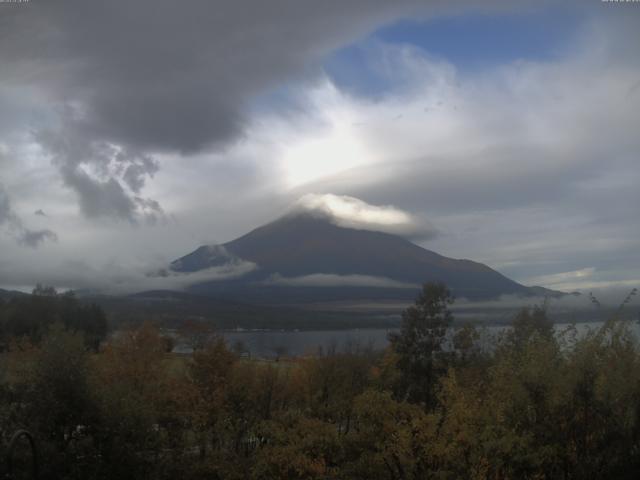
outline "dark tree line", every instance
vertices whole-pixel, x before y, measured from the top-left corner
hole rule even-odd
[[[59,323],[68,331],[81,333],[84,337],[87,345],[96,351],[101,341],[107,336],[107,319],[102,309],[94,304],[87,304],[79,300],[72,291],[59,293],[52,287],[46,287],[39,285],[33,291],[31,295],[18,296],[4,301],[0,298],[0,340],[6,349],[9,339],[26,338],[33,343],[39,343],[44,335],[52,325]]]

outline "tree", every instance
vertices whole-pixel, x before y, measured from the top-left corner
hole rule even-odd
[[[306,359],[302,364],[302,369],[305,376],[305,385],[304,390],[308,392],[308,407],[313,414],[323,420],[335,424],[340,433],[347,433],[350,428],[353,411],[354,399],[368,387],[371,381],[371,370],[375,360],[372,354],[366,350],[361,350],[356,346],[350,351]]]
[[[25,409],[24,416],[27,420],[29,429],[40,438],[40,449],[48,459],[44,469],[49,478],[62,478],[63,473],[78,468],[75,452],[77,445],[84,440],[84,428],[94,422],[97,412],[96,406],[92,399],[88,377],[89,359],[82,336],[66,331],[61,324],[55,323],[45,334],[39,350],[35,351],[30,374],[21,380],[22,402]]]
[[[252,469],[253,478],[259,479],[288,480],[321,480],[337,477],[334,463],[339,455],[339,449],[338,434],[333,426],[318,419],[308,418],[297,412],[293,411],[277,419],[262,422],[258,429],[258,436],[262,441],[256,455],[256,462]]]
[[[413,305],[407,308],[402,315],[402,325],[399,333],[392,333],[389,337],[392,347],[397,356],[397,366],[401,372],[400,381],[397,393],[411,401],[423,403],[428,407],[433,406],[435,399],[435,387],[438,377],[445,371],[446,365],[445,356],[442,348],[446,333],[452,322],[453,316],[448,306],[453,303],[453,296],[447,287],[441,283],[425,283],[420,294]]]
[[[99,409],[100,423],[95,440],[100,447],[100,459],[103,468],[109,469],[109,478],[144,478],[154,467],[154,459],[166,444],[165,418],[172,416],[175,409],[171,401],[171,384],[169,380],[170,370],[165,362],[167,355],[164,342],[157,329],[148,322],[135,330],[122,332],[111,340],[95,360],[92,387]]]
[[[215,332],[212,324],[202,319],[186,319],[183,323],[180,329],[179,334],[187,345],[195,352],[204,348],[211,344],[211,341],[214,336]]]
[[[437,477],[429,475],[429,461],[431,454],[427,451],[433,445],[435,428],[434,417],[425,413],[419,406],[394,400],[389,392],[381,392],[373,390],[367,390],[355,399],[353,429],[345,436],[344,447],[344,457],[341,478],[364,480],[415,480]]]
[[[512,323],[512,330],[510,339],[514,347],[519,349],[523,348],[528,341],[534,336],[538,336],[547,339],[552,339],[554,332],[553,322],[547,315],[546,305],[541,306],[523,307],[515,317]]]
[[[474,326],[470,324],[466,324],[456,330],[454,334],[453,333],[452,342],[454,351],[457,357],[457,363],[462,365],[467,364],[478,357],[480,352],[478,346],[478,342],[480,338],[480,334]]]

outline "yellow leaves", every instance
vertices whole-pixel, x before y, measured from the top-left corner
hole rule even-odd
[[[223,389],[226,385],[229,376],[236,361],[236,357],[232,352],[228,350],[223,338],[216,338],[202,349],[195,351],[192,357],[189,368],[189,375],[199,389],[203,391],[205,396],[212,395],[217,391]]]
[[[163,367],[162,362],[166,355],[163,341],[158,331],[149,323],[144,323],[141,327],[135,330],[121,331],[106,345],[102,356],[99,369],[102,376],[102,381],[109,383],[115,381],[129,381],[133,387],[142,387],[142,384],[151,382],[162,374]]]
[[[432,455],[431,450],[436,431],[434,418],[425,414],[423,409],[415,405],[394,400],[389,392],[368,390],[355,399],[353,428],[345,438],[345,447],[351,458],[345,468],[349,471],[359,472],[359,478],[366,478],[367,472],[375,478],[420,478],[418,474]]]
[[[163,340],[158,331],[151,324],[145,323],[139,329],[121,332],[107,344],[102,354],[98,355],[93,363],[93,388],[101,413],[106,420],[114,425],[130,426],[142,429],[150,429],[167,410],[172,401],[171,388],[173,384],[167,362],[168,358]]]
[[[338,446],[338,435],[335,429],[331,425],[317,419],[307,418],[295,413],[291,413],[272,421],[263,422],[257,432],[263,444],[258,453],[256,464],[253,469],[254,477],[262,479],[286,480],[319,479],[331,478],[332,471],[330,463],[336,459]]]

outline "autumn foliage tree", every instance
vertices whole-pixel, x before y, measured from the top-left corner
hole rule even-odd
[[[400,381],[397,386],[398,392],[402,397],[415,402],[421,402],[428,406],[432,406],[436,400],[435,391],[438,377],[445,371],[447,353],[442,350],[448,328],[452,325],[453,316],[448,307],[453,303],[453,296],[447,287],[441,283],[426,283],[414,304],[403,311],[400,332],[390,334],[391,347],[396,355],[398,368],[401,374]]]

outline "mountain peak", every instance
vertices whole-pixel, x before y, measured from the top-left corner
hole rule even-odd
[[[485,265],[473,261],[448,258],[421,247],[400,236],[389,233],[336,224],[335,218],[326,212],[306,209],[293,211],[234,240],[219,246],[204,246],[172,263],[171,268],[179,272],[194,272],[231,263],[249,262],[257,267],[232,281],[210,281],[196,285],[192,288],[200,293],[230,288],[251,290],[268,289],[272,293],[274,285],[285,285],[290,288],[317,286],[315,292],[332,286],[341,288],[341,295],[347,295],[348,286],[367,288],[365,294],[370,298],[375,298],[377,292],[384,288],[410,291],[410,297],[420,284],[429,281],[445,282],[457,296],[471,298],[490,298],[505,294],[531,294],[528,288],[511,280]]]

